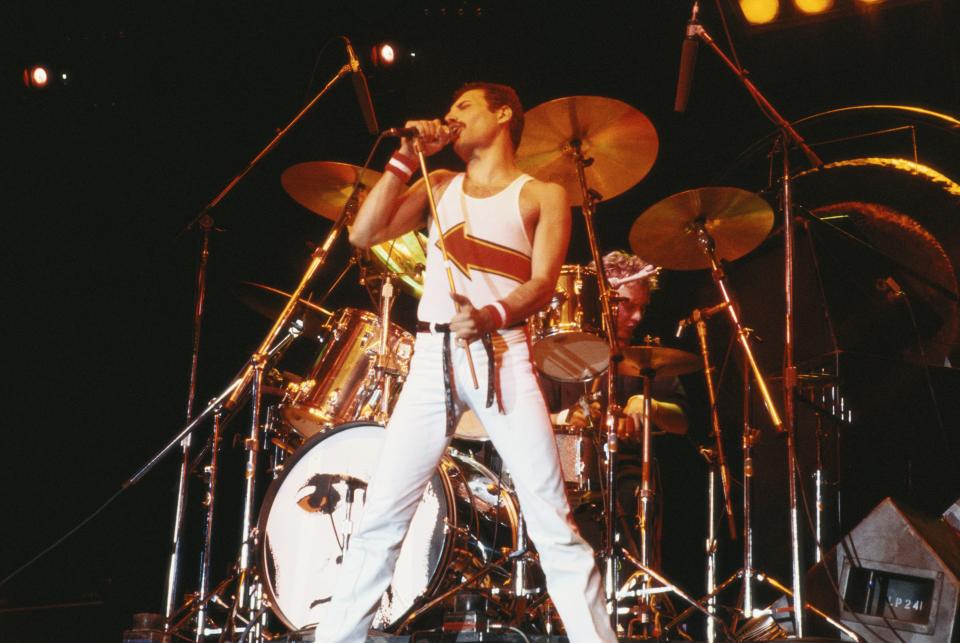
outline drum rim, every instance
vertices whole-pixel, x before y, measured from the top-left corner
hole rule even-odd
[[[318,443],[337,434],[359,426],[374,427],[386,430],[386,425],[369,421],[353,421],[333,426],[328,430],[319,432],[305,440],[291,457],[284,462],[283,472],[271,481],[261,503],[256,525],[259,538],[257,559],[259,564],[264,589],[270,602],[270,611],[291,631],[312,625],[298,626],[291,622],[281,608],[267,563],[267,540],[266,521],[283,481],[296,464]],[[445,453],[435,469],[435,475],[441,479],[441,488],[447,508],[447,519],[454,528],[443,529],[442,544],[436,567],[432,572],[430,579],[419,598],[431,595],[441,583],[454,551],[454,539],[460,526],[455,506],[456,500],[452,484],[448,476],[443,473],[441,466],[443,461],[451,458]],[[384,627],[388,631],[403,624],[411,613],[420,606],[415,602],[399,616]]]

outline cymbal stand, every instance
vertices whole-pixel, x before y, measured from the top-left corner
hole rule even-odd
[[[793,272],[794,230],[789,153],[790,144],[796,144],[813,167],[821,167],[822,161],[791,124],[774,107],[751,81],[746,71],[728,57],[694,16],[687,28],[688,37],[696,37],[705,43],[737,77],[765,116],[781,131],[780,144],[783,165],[781,203],[784,233],[784,262],[785,326],[783,370],[785,423],[780,422],[769,403],[769,396],[762,379],[758,378],[758,386],[777,432],[786,433],[788,466],[792,564],[793,608],[796,635],[802,638],[804,634],[804,607],[803,572],[801,565],[801,533],[799,527],[799,518],[797,478],[795,402],[797,395],[797,372],[793,354],[795,326],[793,315],[793,301],[794,279]],[[755,375],[759,375],[752,355],[748,355]],[[741,333],[741,342],[745,347],[747,342]],[[737,315],[730,307],[731,318]]]
[[[615,511],[616,507],[616,455],[618,451],[616,424],[621,412],[621,408],[616,397],[615,375],[617,365],[623,358],[617,339],[615,303],[612,299],[610,286],[599,249],[593,218],[597,203],[603,198],[587,184],[585,169],[594,161],[584,156],[580,139],[574,139],[569,142],[569,152],[575,165],[582,198],[581,206],[591,254],[596,269],[603,327],[605,331],[610,357],[607,373],[607,411],[604,421],[607,431],[606,454],[607,462],[605,508],[605,538],[603,554],[605,592],[613,629],[617,631],[619,615],[618,580],[618,567],[616,559]]]
[[[385,423],[390,413],[392,393],[392,377],[395,370],[388,344],[390,332],[392,301],[394,294],[393,276],[388,273],[384,275],[383,283],[381,287],[381,322],[379,345],[376,368],[379,375],[382,391],[380,402],[380,410],[378,414],[378,421]]]
[[[252,357],[251,406],[251,417],[249,433],[244,442],[247,458],[244,473],[243,510],[241,529],[241,548],[237,565],[237,586],[231,616],[223,629],[225,633],[235,628],[235,616],[249,624],[255,617],[258,607],[260,589],[256,580],[256,570],[252,562],[254,548],[258,537],[255,527],[255,517],[257,494],[257,474],[259,470],[259,453],[261,449],[261,411],[263,374],[274,359],[280,356],[293,340],[300,336],[301,327],[295,323],[289,327],[287,335],[263,354],[256,354]]]
[[[703,613],[710,624],[719,623],[725,632],[725,624],[710,610],[688,595],[652,568],[653,503],[654,493],[652,486],[652,466],[653,460],[652,447],[652,401],[651,397],[652,385],[656,372],[652,369],[645,369],[641,374],[643,381],[643,395],[644,399],[642,415],[643,433],[643,452],[639,518],[640,536],[640,559],[636,558],[624,548],[620,548],[620,554],[637,569],[627,580],[617,593],[623,596],[633,596],[637,598],[640,611],[641,634],[648,638],[660,635],[656,630],[649,598],[655,594],[668,592],[676,594],[693,608]],[[640,590],[633,590],[632,586],[638,578],[642,579]],[[661,587],[654,587],[652,581],[658,582]]]
[[[205,467],[204,472],[207,479],[207,492],[203,503],[206,507],[203,526],[203,534],[200,564],[200,581],[198,589],[198,603],[195,642],[200,643],[204,638],[204,631],[206,627],[208,592],[210,580],[210,573],[213,531],[216,499],[216,488],[219,469],[218,468],[222,413],[218,411],[214,416],[210,448],[211,452],[209,464]]]

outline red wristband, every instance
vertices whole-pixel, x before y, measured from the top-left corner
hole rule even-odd
[[[501,329],[505,327],[507,320],[505,308],[501,302],[497,301],[492,304],[485,305],[482,310],[486,310],[488,314],[495,322],[495,329]]]
[[[395,152],[385,166],[385,171],[393,174],[403,182],[407,183],[415,172],[417,160],[399,152]]]

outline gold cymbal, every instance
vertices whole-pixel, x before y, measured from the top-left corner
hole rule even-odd
[[[276,288],[255,282],[243,281],[237,284],[234,290],[239,299],[253,310],[270,319],[276,319],[289,299],[291,294]],[[294,313],[300,316],[304,323],[304,333],[315,336],[334,313],[306,299],[300,298],[298,302],[298,306]]]
[[[517,163],[527,173],[543,181],[551,181],[563,185],[574,203],[580,203],[581,190],[573,154],[578,141],[585,158],[593,161],[584,169],[588,188],[596,191],[605,199],[613,198],[637,184],[652,168],[658,152],[658,138],[652,122],[641,112],[624,102],[610,98],[594,96],[574,96],[551,100],[526,112],[523,136],[517,152]]]
[[[652,345],[627,346],[623,350],[624,359],[619,364],[617,374],[638,377],[649,371],[653,371],[656,377],[669,377],[681,375],[697,371],[702,368],[702,363],[699,357],[693,353],[671,348]]]
[[[350,195],[354,184],[362,168],[350,164],[330,161],[314,161],[297,164],[284,171],[281,177],[281,182],[284,188],[293,199],[314,213],[331,220],[337,220]],[[361,203],[372,186],[378,181],[382,174],[372,170],[364,170],[358,193],[358,202]]]
[[[425,250],[428,242],[425,235],[417,231],[407,233],[396,239],[378,244],[370,249],[373,256],[392,273],[398,275],[404,288],[414,297],[421,298],[423,290],[423,270],[426,264]]]
[[[350,164],[330,161],[315,161],[297,164],[284,171],[281,180],[283,187],[293,199],[311,211],[327,219],[336,221],[349,197],[354,184],[362,168]],[[382,243],[371,248],[371,252],[380,264],[399,276],[406,290],[418,299],[422,294],[422,268],[425,264],[426,237],[419,232],[410,232],[395,240]],[[369,191],[383,174],[367,169],[363,174],[357,198],[358,204],[362,203]]]
[[[742,189],[727,187],[707,187],[682,192],[663,199],[649,208],[634,221],[629,234],[630,246],[636,254],[652,264],[675,270],[697,270],[711,267],[709,259],[699,244],[697,235],[691,228],[700,221],[714,241],[717,258],[728,261],[738,259],[756,248],[767,236],[773,225],[774,216],[771,206],[763,199],[755,194]]]

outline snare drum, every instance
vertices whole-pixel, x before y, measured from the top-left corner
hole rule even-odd
[[[609,361],[609,349],[604,337],[599,289],[596,274],[593,269],[576,265],[563,265],[561,271],[555,293],[548,307],[531,318],[534,341],[532,355],[534,362],[541,373],[550,378],[562,382],[582,382],[590,380],[607,369]]]
[[[344,546],[349,547],[352,526],[359,524],[363,513],[367,483],[378,463],[386,433],[378,424],[350,423],[314,436],[286,462],[284,472],[269,488],[261,510],[258,525],[261,536],[261,565],[270,607],[288,628],[299,629],[322,620],[340,570]],[[519,508],[513,493],[484,466],[463,454],[447,453],[428,484],[402,544],[394,576],[379,605],[372,626],[381,630],[393,630],[405,622],[407,615],[433,597],[456,586],[464,576],[473,574],[501,548],[515,549],[517,545]],[[496,567],[478,578],[478,587],[503,587],[509,580],[507,571]]]
[[[380,318],[373,313],[353,308],[346,308],[339,312],[323,327],[320,338],[322,347],[308,375],[298,384],[282,411],[283,418],[297,433],[306,438],[335,425],[353,421],[372,421],[377,418],[381,403],[383,374],[377,367],[380,344]],[[395,324],[391,324],[387,337],[387,366],[397,374],[397,381],[401,382],[408,372],[414,344],[414,337]],[[396,401],[399,388],[391,393],[391,406]]]

